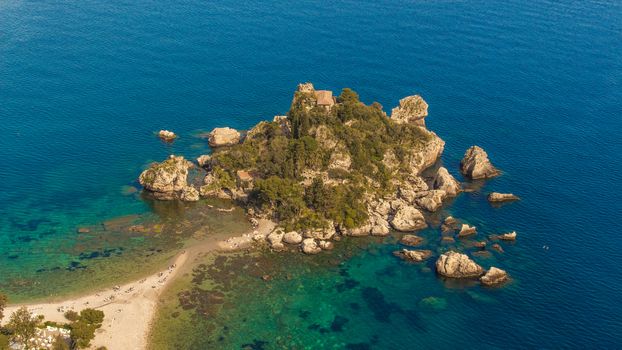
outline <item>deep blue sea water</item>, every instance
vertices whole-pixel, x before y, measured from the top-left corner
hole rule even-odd
[[[363,254],[358,257],[370,270],[393,261],[398,277],[365,281],[367,286],[379,289],[389,301],[414,308],[425,295],[446,297],[450,312],[440,312],[426,320],[436,328],[407,336],[408,320],[393,320],[393,325],[379,323],[393,340],[408,340],[408,347],[425,346],[487,348],[619,348],[622,328],[622,282],[620,226],[622,179],[622,3],[618,1],[347,1],[343,2],[233,1],[104,1],[57,2],[4,0],[0,2],[0,225],[0,284],[35,275],[37,270],[68,263],[75,252],[61,252],[59,248],[76,244],[75,226],[94,224],[121,215],[148,213],[152,208],[136,196],[124,194],[146,164],[175,152],[192,158],[209,150],[204,139],[197,137],[202,131],[225,125],[243,129],[287,111],[296,83],[309,80],[322,89],[354,88],[365,102],[377,101],[390,110],[402,96],[419,93],[430,103],[428,126],[447,141],[443,162],[454,175],[464,150],[475,143],[485,148],[504,175],[485,183],[479,191],[462,195],[445,211],[478,226],[483,235],[516,229],[520,239],[503,254],[481,263],[506,268],[515,281],[501,290],[476,290],[494,303],[470,303],[446,293],[467,293],[473,290],[439,288],[435,278],[415,273],[383,255]],[[524,200],[498,208],[489,207],[484,196],[492,190],[519,194]],[[153,133],[160,129],[171,129],[181,136],[172,146],[159,142]],[[318,297],[308,290],[308,298]]]

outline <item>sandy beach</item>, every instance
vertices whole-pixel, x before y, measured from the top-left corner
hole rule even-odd
[[[35,314],[44,316],[46,320],[61,322],[69,322],[64,318],[64,313],[69,310],[79,311],[86,308],[94,308],[104,311],[105,317],[102,327],[97,331],[95,339],[91,343],[93,349],[104,345],[108,350],[145,349],[151,323],[156,311],[159,296],[177,275],[191,268],[190,262],[199,254],[214,251],[231,251],[249,247],[253,241],[253,236],[258,235],[266,236],[274,227],[274,223],[268,220],[260,220],[258,227],[251,232],[238,236],[229,237],[225,240],[207,240],[186,249],[179,253],[170,264],[168,268],[155,274],[127,284],[114,286],[80,297],[57,302],[19,305],[11,305],[5,310],[5,314],[9,315],[21,306],[27,306],[29,310]]]

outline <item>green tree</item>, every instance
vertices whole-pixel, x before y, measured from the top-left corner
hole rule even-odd
[[[337,99],[339,103],[346,103],[359,102],[359,95],[353,90],[349,88],[344,88],[341,93]]]
[[[71,338],[74,348],[88,348],[92,339],[94,339],[95,335],[95,331],[98,327],[94,325],[89,324],[81,320],[79,320],[70,324],[71,332]]]
[[[94,339],[96,330],[101,327],[104,319],[104,315],[103,311],[90,308],[88,308],[81,311],[78,319],[70,325],[72,343],[74,348],[88,348],[92,339]]]
[[[36,333],[36,327],[38,322],[38,318],[32,316],[30,312],[26,307],[21,307],[13,313],[10,317],[7,327],[12,333],[12,339],[19,342],[23,343],[26,349],[30,349],[30,339],[34,337]]]
[[[79,315],[76,311],[72,310],[69,310],[64,313],[64,317],[68,320],[73,322],[79,319]]]
[[[54,338],[54,340],[52,344],[51,350],[70,350],[70,347],[66,340],[62,337],[63,336],[58,335]]]

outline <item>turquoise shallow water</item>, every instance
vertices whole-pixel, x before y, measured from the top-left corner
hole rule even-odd
[[[483,234],[517,229],[520,241],[492,262],[509,271],[516,281],[502,290],[482,291],[478,287],[445,289],[434,276],[400,264],[386,254],[356,256],[350,264],[362,264],[368,270],[351,269],[365,287],[374,288],[405,310],[415,309],[422,296],[443,294],[447,301],[447,312],[427,314],[411,325],[398,313],[389,323],[368,318],[371,308],[360,302],[365,317],[352,313],[343,334],[387,332],[386,337],[423,346],[542,348],[620,347],[614,335],[622,328],[618,299],[622,284],[619,225],[621,184],[622,70],[622,7],[618,1],[555,2],[549,1],[457,1],[301,2],[293,5],[285,1],[144,3],[124,1],[65,3],[6,0],[0,3],[0,159],[0,288],[10,289],[38,278],[41,270],[70,267],[82,252],[75,226],[96,224],[119,215],[152,213],[152,208],[135,195],[123,195],[146,164],[174,152],[193,157],[209,150],[197,134],[223,124],[242,129],[287,110],[295,84],[308,80],[325,89],[355,88],[366,102],[378,101],[388,110],[403,96],[420,92],[431,106],[427,125],[447,141],[443,162],[455,174],[462,152],[473,143],[483,146],[505,175],[484,184],[480,191],[460,196],[446,211],[479,227]],[[524,200],[501,208],[491,208],[483,198],[491,190],[516,192]],[[181,134],[173,146],[160,143],[152,133],[165,127]],[[114,247],[155,245],[149,236],[138,242],[120,236]],[[303,300],[316,300],[324,296],[314,289],[302,290]],[[326,270],[321,276],[329,284],[340,278],[337,271]],[[383,265],[395,270],[396,276],[375,274]],[[473,291],[492,303],[475,301],[468,293]],[[272,327],[256,332],[265,341]],[[385,340],[370,346],[396,348]],[[413,333],[407,331],[422,323],[426,326]],[[280,293],[291,292],[285,283]],[[337,294],[335,305],[344,304]]]

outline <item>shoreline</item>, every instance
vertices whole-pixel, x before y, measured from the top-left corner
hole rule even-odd
[[[218,251],[227,252],[251,247],[252,241],[252,236],[258,233],[265,236],[272,230],[275,225],[272,221],[261,219],[257,227],[241,235],[234,235],[226,238],[216,237],[201,242],[185,248],[173,258],[167,269],[131,282],[95,291],[76,297],[69,297],[62,300],[55,299],[37,303],[11,304],[4,310],[7,317],[3,322],[8,322],[8,315],[24,305],[35,314],[44,316],[45,320],[66,323],[64,313],[69,310],[79,311],[86,308],[93,308],[104,311],[105,317],[102,326],[96,333],[95,339],[91,343],[92,348],[104,346],[110,350],[119,349],[145,349],[148,343],[148,339],[159,302],[159,297],[179,274],[187,271],[191,264],[199,254]]]

